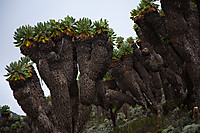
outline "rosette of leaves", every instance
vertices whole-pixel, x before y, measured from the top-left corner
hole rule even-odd
[[[77,38],[79,38],[77,39],[82,38],[80,39],[85,38],[93,37],[93,32],[94,32],[92,23],[91,19],[87,18],[83,18],[85,17],[81,18],[77,21],[75,27],[76,25],[75,29],[76,27]]]
[[[31,41],[33,41],[33,40],[35,33],[34,28],[29,25],[24,25],[26,26],[22,26],[17,29],[14,33],[14,37],[13,37],[15,41],[14,44],[17,44],[14,46],[19,47],[20,47],[24,45],[28,47],[29,46],[33,44]]]
[[[158,0],[141,0],[139,6],[137,6],[137,9],[133,9],[130,13],[131,13],[131,17],[130,18],[135,21],[138,19],[141,19],[145,13],[147,13],[151,11],[152,9],[152,11],[156,11],[157,10],[159,5],[154,3],[157,1],[160,1]]]
[[[31,74],[33,67],[33,61],[32,63],[29,57],[21,57],[21,60],[13,62],[11,62],[9,66],[7,65],[5,69],[9,72],[5,75],[4,76],[9,78],[5,79],[8,81],[25,80],[27,78],[31,77],[33,75]]]
[[[119,57],[123,56],[124,55],[134,54],[133,53],[133,49],[132,45],[127,42],[123,42],[123,43],[119,49]]]
[[[112,28],[109,28],[108,34],[109,38],[109,39],[113,45],[114,43],[114,42],[116,38],[117,33],[116,35],[114,31]]]
[[[119,48],[122,44],[124,40],[124,38],[120,36],[118,37],[117,37],[116,41],[117,45],[117,48]]]
[[[61,25],[60,23],[61,27],[61,28],[64,32],[66,34],[70,36],[73,36],[75,32],[75,22],[76,24],[75,18],[71,17],[68,15],[68,16],[63,19],[65,20],[61,20]]]
[[[25,128],[26,127],[26,123],[24,122],[22,122],[21,125],[22,128]]]
[[[126,39],[126,43],[127,42],[132,45],[135,44],[133,37],[130,37]]]
[[[10,107],[7,105],[3,105],[5,106],[0,107],[0,113],[4,114],[8,113],[6,114],[10,113]]]
[[[16,124],[12,124],[11,127],[12,130],[15,130],[17,128]]]
[[[51,38],[53,38],[53,40],[57,41],[58,40],[62,37],[63,33],[63,31],[61,27],[61,23],[58,21],[53,20],[55,19],[50,19],[50,21],[47,21],[46,26],[47,26],[47,30],[50,34],[51,32]]]
[[[94,23],[94,27],[95,33],[100,34],[104,33],[109,31],[109,25],[107,20],[105,18],[103,21],[102,17],[99,21],[95,21]]]
[[[45,21],[44,23],[40,22],[38,23],[37,24],[34,28],[36,36],[35,34],[35,36],[34,41],[40,43],[40,42],[45,43],[51,41],[50,37],[52,33],[52,31],[51,27],[48,22],[46,23]]]
[[[15,123],[16,127],[20,127],[20,125],[19,121],[16,121]]]

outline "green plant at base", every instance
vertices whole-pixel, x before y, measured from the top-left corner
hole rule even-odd
[[[12,124],[11,127],[11,129],[16,129],[17,128],[16,124]]]
[[[114,79],[110,73],[109,70],[104,77],[103,79],[104,83],[106,81],[113,80]]]
[[[16,127],[20,127],[20,123],[18,121],[16,122],[15,123]]]
[[[9,127],[5,127],[4,130],[6,132],[7,132],[11,129]]]
[[[14,44],[17,44],[14,46],[19,47],[20,47],[24,45],[29,46],[30,44],[30,40],[33,40],[35,33],[34,28],[29,25],[24,25],[26,26],[22,26],[17,29],[14,33],[14,37],[13,37],[15,41]]]
[[[26,123],[24,122],[22,122],[21,125],[21,127],[25,128],[26,127]]]
[[[6,129],[3,127],[1,127],[0,130],[2,132]]]
[[[15,80],[14,81],[22,79],[25,80],[27,78],[32,76],[32,74],[31,74],[33,66],[32,67],[33,63],[34,62],[31,62],[29,57],[21,57],[21,60],[17,61],[19,62],[14,61],[16,62],[12,62],[11,61],[10,66],[6,66],[6,68],[5,69],[9,72],[5,75],[3,76],[8,77],[6,80],[9,81]]]

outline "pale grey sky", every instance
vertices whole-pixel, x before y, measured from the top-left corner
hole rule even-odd
[[[82,17],[87,17],[93,20],[93,21],[98,20],[101,18],[108,20],[110,27],[114,29],[118,36],[122,36],[126,38],[130,36],[135,37],[135,33],[133,29],[133,21],[130,20],[130,11],[138,5],[140,0],[0,0],[0,59],[1,63],[0,64],[0,105],[9,105],[11,108],[11,110],[19,114],[24,114],[20,107],[17,103],[13,96],[12,90],[10,88],[8,83],[3,75],[6,74],[4,67],[13,61],[17,61],[22,55],[19,50],[19,48],[16,48],[13,43],[13,33],[19,26],[28,24],[32,26],[36,24],[37,22],[41,22],[46,21],[50,19],[62,19],[68,15],[72,16],[78,19]],[[42,87],[44,88],[45,95],[50,94],[46,87]]]

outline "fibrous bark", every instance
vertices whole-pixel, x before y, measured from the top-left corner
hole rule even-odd
[[[38,124],[41,131],[46,132],[65,132],[74,133],[83,131],[86,123],[90,119],[91,104],[97,105],[110,112],[113,123],[116,127],[116,112],[123,106],[123,102],[133,106],[137,104],[142,105],[145,110],[149,110],[154,113],[158,113],[161,109],[161,103],[164,94],[166,100],[172,100],[177,106],[183,103],[188,105],[189,109],[200,105],[200,89],[199,85],[200,79],[200,28],[199,24],[200,20],[199,0],[194,0],[195,4],[188,0],[162,0],[161,4],[164,14],[160,15],[156,8],[151,8],[134,21],[141,28],[135,30],[141,42],[136,45],[131,45],[134,49],[133,54],[123,55],[120,60],[111,62],[113,49],[112,44],[109,39],[107,31],[100,33],[96,33],[94,37],[78,38],[66,35],[59,39],[49,43],[42,43],[30,48],[24,46],[20,47],[22,54],[29,56],[33,62],[35,62],[40,75],[46,84],[50,91],[52,100],[52,104],[48,105],[45,100],[39,81],[35,72],[33,71],[33,76],[23,81],[18,82],[10,82],[10,85],[19,104],[31,119],[33,121]],[[113,79],[103,83],[103,78],[107,71],[109,71]],[[76,80],[79,69],[80,73],[80,82]]]

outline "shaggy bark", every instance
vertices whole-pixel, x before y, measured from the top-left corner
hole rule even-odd
[[[80,75],[80,93],[81,103],[85,104],[86,105],[90,105],[94,103],[97,103],[96,99],[97,95],[96,82],[99,80],[103,79],[103,78],[106,73],[112,57],[112,46],[108,39],[107,33],[104,33],[100,34],[96,34],[94,38],[94,41],[90,40],[90,38],[86,40],[80,41],[77,44],[77,60],[79,65]]]
[[[189,0],[162,0],[161,4],[164,14],[160,15],[156,9],[152,9],[144,10],[142,15],[134,19],[136,23],[139,27],[136,32],[141,41],[139,44],[140,48],[133,44],[134,52],[130,55],[125,55],[118,61],[112,62],[112,52],[113,48],[111,43],[108,38],[108,33],[104,32],[95,35],[94,38],[83,38],[78,40],[72,41],[72,37],[66,36],[52,43],[38,44],[33,47],[28,47],[24,46],[20,47],[22,54],[27,55],[35,62],[40,75],[50,90],[52,101],[52,105],[48,105],[45,100],[40,84],[35,72],[31,78],[9,83],[12,89],[15,97],[22,108],[33,121],[38,124],[40,129],[44,132],[67,132],[72,133],[83,132],[86,123],[90,117],[91,108],[90,105],[94,104],[101,107],[110,112],[113,123],[116,127],[116,116],[117,110],[121,108],[124,102],[134,106],[140,104],[147,110],[151,109],[151,112],[156,113],[161,110],[162,90],[163,89],[166,100],[172,100],[177,105],[184,103],[188,105],[189,109],[200,104],[200,88],[199,84],[200,80],[200,26],[200,16],[199,1],[195,0],[196,6]],[[108,69],[113,79],[106,82],[102,80]],[[79,87],[76,80],[79,68],[80,74],[80,78]]]
[[[41,123],[37,125],[39,126],[40,131],[47,132],[56,132],[58,131],[56,125],[55,127],[53,122],[55,117],[54,114],[52,112],[52,106],[47,103],[42,89],[41,88],[38,77],[37,76],[35,71],[33,69],[32,75],[33,76],[25,80],[14,81],[10,81],[10,86],[13,91],[13,94],[18,103],[22,108],[25,113],[29,116],[34,123]]]
[[[187,0],[183,1],[177,0],[162,0],[161,3],[162,8],[165,14],[161,16],[157,11],[153,11],[146,13],[142,19],[137,19],[136,22],[141,29],[142,35],[138,34],[142,40],[143,44],[142,49],[146,46],[151,50],[150,54],[155,52],[162,56],[163,62],[163,66],[159,72],[164,90],[166,99],[173,99],[176,104],[183,102],[183,99],[190,101],[189,105],[190,109],[195,105],[199,105],[199,87],[196,82],[199,82],[199,71],[200,73],[199,64],[199,18],[199,14],[198,10],[191,1]],[[179,100],[177,96],[181,97]]]

